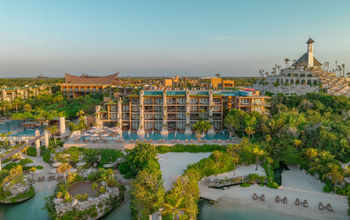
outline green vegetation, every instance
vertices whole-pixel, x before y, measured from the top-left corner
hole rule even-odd
[[[129,152],[125,166],[129,166],[131,170],[132,174],[137,173],[136,177],[131,183],[131,197],[130,206],[132,213],[132,219],[148,219],[150,215],[157,211],[162,207],[164,200],[164,196],[165,192],[162,181],[161,177],[161,173],[159,164],[156,158],[157,153],[155,147],[149,144],[142,143],[137,145],[131,152]]]
[[[143,144],[138,144],[135,148],[130,151],[126,157],[126,161],[120,164],[119,168],[120,172],[124,175],[125,178],[131,178],[135,177],[138,173],[140,171],[151,165],[148,163],[152,163],[152,165],[157,164],[158,164],[158,162],[156,158],[157,152],[155,146],[149,144],[145,144],[141,143]]]
[[[0,81],[0,86],[3,87],[3,86],[10,87],[23,87],[27,85],[29,86],[44,85],[54,85],[58,83],[63,83],[65,79],[61,78],[1,78]]]
[[[50,218],[57,220],[82,219],[94,218],[98,216],[97,207],[93,206],[88,209],[81,211],[79,211],[74,208],[72,210],[65,213],[61,216],[58,216],[53,201],[54,198],[58,198],[63,199],[64,202],[72,202],[74,198],[81,201],[86,201],[88,198],[88,194],[77,194],[73,199],[69,192],[70,187],[75,183],[85,181],[92,181],[94,186],[97,186],[95,191],[97,196],[106,191],[101,188],[97,189],[103,182],[109,187],[118,187],[120,191],[120,195],[116,197],[110,196],[108,200],[105,205],[106,205],[108,209],[106,213],[112,210],[118,206],[124,198],[124,193],[125,189],[124,186],[120,185],[116,179],[112,170],[100,168],[97,172],[91,173],[88,178],[84,178],[80,176],[75,173],[69,173],[67,177],[67,181],[63,182],[59,182],[56,187],[55,191],[50,197],[46,199],[45,209],[47,210]],[[98,206],[101,208],[102,204]]]
[[[21,105],[19,109],[20,113],[13,113],[12,116],[13,119],[52,119],[58,116],[64,116],[71,119],[76,118],[78,113],[82,111],[88,114],[94,114],[95,106],[103,101],[103,94],[92,94],[72,99],[65,99],[59,91],[54,94],[49,96],[47,95],[39,95],[31,98],[27,100],[23,100],[23,105]]]
[[[203,134],[209,130],[209,129],[213,127],[212,126],[210,122],[208,121],[204,121],[201,119],[197,121],[192,125],[194,126],[192,126],[196,133],[199,134]]]
[[[227,147],[223,145],[207,144],[201,145],[197,145],[191,144],[193,145],[186,145],[179,144],[172,146],[160,145],[156,146],[157,152],[162,154],[170,152],[189,152],[193,153],[206,152],[213,152],[214,150],[225,151]]]
[[[279,95],[272,97],[270,111],[271,115],[267,115],[256,112],[247,113],[239,110],[231,110],[225,118],[225,125],[232,132],[239,136],[249,138],[251,143],[261,147],[254,151],[257,158],[257,162],[259,162],[259,157],[265,160],[264,168],[270,170],[266,165],[274,165],[281,161],[286,164],[293,164],[298,165],[313,175],[318,174],[321,181],[324,181],[326,185],[324,191],[333,191],[339,194],[346,195],[350,194],[350,188],[349,184],[343,184],[344,178],[350,175],[349,169],[342,168],[340,163],[348,163],[350,160],[350,147],[349,143],[350,125],[350,101],[348,97],[342,96],[335,96],[319,93],[300,96],[293,95],[289,96]],[[271,158],[272,163],[267,163],[267,156]]]
[[[15,164],[17,165],[13,167],[9,170],[5,170],[0,172],[0,202],[3,203],[15,203],[23,201],[32,197],[35,193],[34,187],[32,186],[30,187],[28,191],[17,195],[11,195],[10,188],[16,185],[16,184],[20,184],[24,185],[25,184],[22,166]]]

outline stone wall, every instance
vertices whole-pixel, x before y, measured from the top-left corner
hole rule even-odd
[[[79,211],[85,211],[95,206],[97,210],[97,216],[95,217],[89,217],[88,220],[92,220],[100,218],[112,209],[111,199],[116,198],[120,196],[120,191],[117,186],[112,188],[106,187],[106,192],[94,198],[90,197],[85,201],[80,201],[74,198],[72,202],[64,202],[64,199],[60,198],[54,198],[53,201],[55,205],[56,212],[58,217],[62,217],[65,213],[76,210]]]

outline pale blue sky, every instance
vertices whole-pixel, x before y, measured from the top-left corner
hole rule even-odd
[[[226,0],[138,0],[113,1],[101,0],[0,0],[0,77],[37,76],[40,72],[47,76],[63,76],[64,72],[75,74],[87,73],[93,75],[101,75],[120,71],[122,76],[170,76],[174,75],[205,76],[220,73],[224,76],[255,76],[259,69],[270,70],[275,63],[282,64],[284,58],[296,59],[306,51],[306,41],[310,35],[315,41],[315,56],[322,62],[326,61],[344,63],[350,72],[350,0],[278,0],[247,0],[243,1]]]

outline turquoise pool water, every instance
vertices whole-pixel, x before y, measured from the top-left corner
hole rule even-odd
[[[11,131],[12,132],[11,136],[34,136],[35,134],[35,130],[38,130],[36,129],[31,129],[25,128],[20,124],[24,122],[20,120],[11,120],[0,124],[0,133],[6,133]],[[38,129],[41,133],[43,131],[43,127],[39,127]]]

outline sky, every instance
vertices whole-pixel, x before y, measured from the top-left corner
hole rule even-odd
[[[333,64],[337,61],[345,64],[347,73],[350,69],[350,0],[241,0],[126,0],[122,1],[116,0],[0,0],[0,77],[33,77],[42,74],[49,77],[63,77],[64,73],[98,75],[103,75],[119,72],[121,77],[134,76],[212,76],[218,72],[223,76],[256,76],[260,68],[270,72],[275,63],[284,66],[283,58],[296,59],[306,52],[306,42],[310,36],[315,40],[314,51],[315,56],[321,63],[328,61]]]

